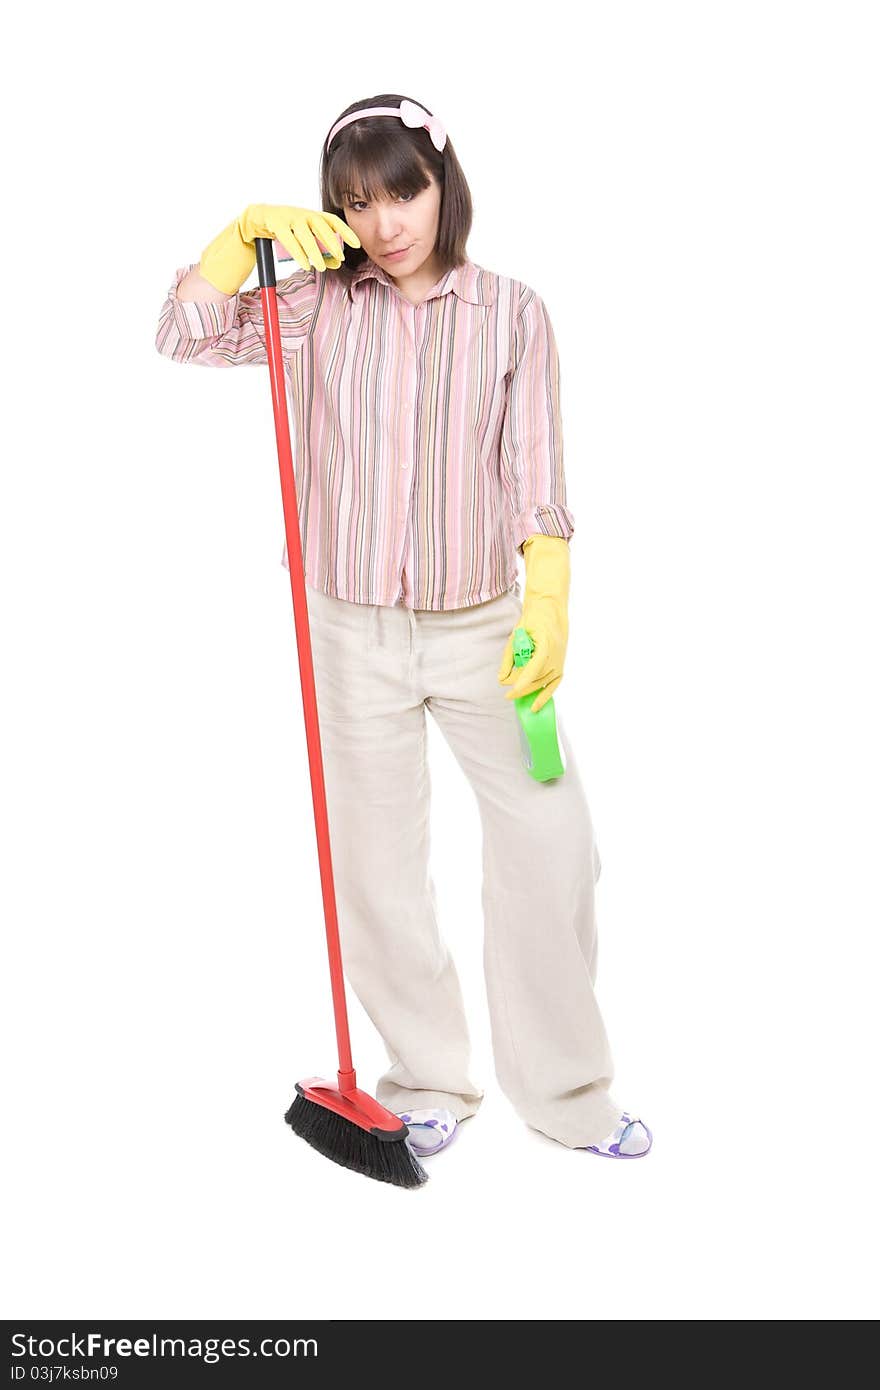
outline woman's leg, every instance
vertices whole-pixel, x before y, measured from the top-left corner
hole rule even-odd
[[[499,598],[465,610],[417,615],[425,664],[424,678],[432,693],[426,703],[476,793],[483,829],[484,962],[495,1063],[499,1083],[521,1117],[530,1125],[571,1148],[602,1141],[620,1120],[621,1108],[609,1092],[614,1065],[595,993],[597,946],[594,889],[600,865],[590,813],[573,754],[557,712],[557,723],[566,757],[566,771],[557,781],[537,783],[522,765],[516,710],[496,676],[506,639],[522,613],[518,586]]]
[[[424,704],[413,682],[412,623],[407,609],[349,603],[308,588],[307,592],[340,937],[345,976],[383,1039],[391,1065],[374,1088],[378,1100],[393,1112],[432,1106],[448,1108],[459,1120],[475,1113],[484,1093],[471,1077],[469,1035],[456,968],[438,929],[434,887],[429,868],[429,818],[430,786]]]

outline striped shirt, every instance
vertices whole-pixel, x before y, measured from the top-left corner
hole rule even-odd
[[[508,590],[517,579],[517,555],[528,536],[540,533],[569,539],[574,528],[565,493],[557,348],[549,317],[541,298],[524,283],[488,271],[469,260],[444,274],[418,305],[410,302],[381,267],[366,259],[347,287],[333,271],[299,270],[276,283],[297,497],[306,582],[327,595],[362,603],[440,610],[479,604]],[[176,361],[220,367],[268,362],[260,289],[240,292],[224,303],[178,301],[175,290],[192,265],[178,269],[161,312],[155,345],[160,353]]]

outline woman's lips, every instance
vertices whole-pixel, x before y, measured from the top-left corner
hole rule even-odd
[[[396,260],[402,258],[402,256],[406,254],[411,247],[406,247],[394,253],[386,253],[382,258]]]

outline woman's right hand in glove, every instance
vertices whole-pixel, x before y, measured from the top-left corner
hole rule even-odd
[[[278,241],[304,270],[313,267],[317,270],[338,269],[344,257],[344,242],[358,249],[362,245],[353,230],[336,214],[283,205],[252,204],[203,250],[199,268],[201,276],[223,293],[230,295],[237,293],[256,265],[255,237],[266,237]]]

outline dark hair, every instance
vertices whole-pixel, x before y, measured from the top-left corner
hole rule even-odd
[[[328,153],[326,135],[322,149],[320,176],[322,208],[346,220],[344,204],[347,193],[362,192],[366,201],[373,201],[379,191],[389,196],[415,195],[429,186],[431,174],[440,187],[441,206],[435,252],[441,264],[441,273],[464,263],[473,214],[470,190],[448,136],[442,153],[436,150],[426,129],[410,129],[400,120],[379,115],[352,122],[335,135]],[[339,119],[357,110],[377,106],[399,106],[405,98],[397,94],[382,94],[350,104],[331,124],[327,135]],[[346,246],[342,265],[333,273],[343,278],[344,284],[368,258],[365,249]],[[420,102],[429,115],[434,114]]]

